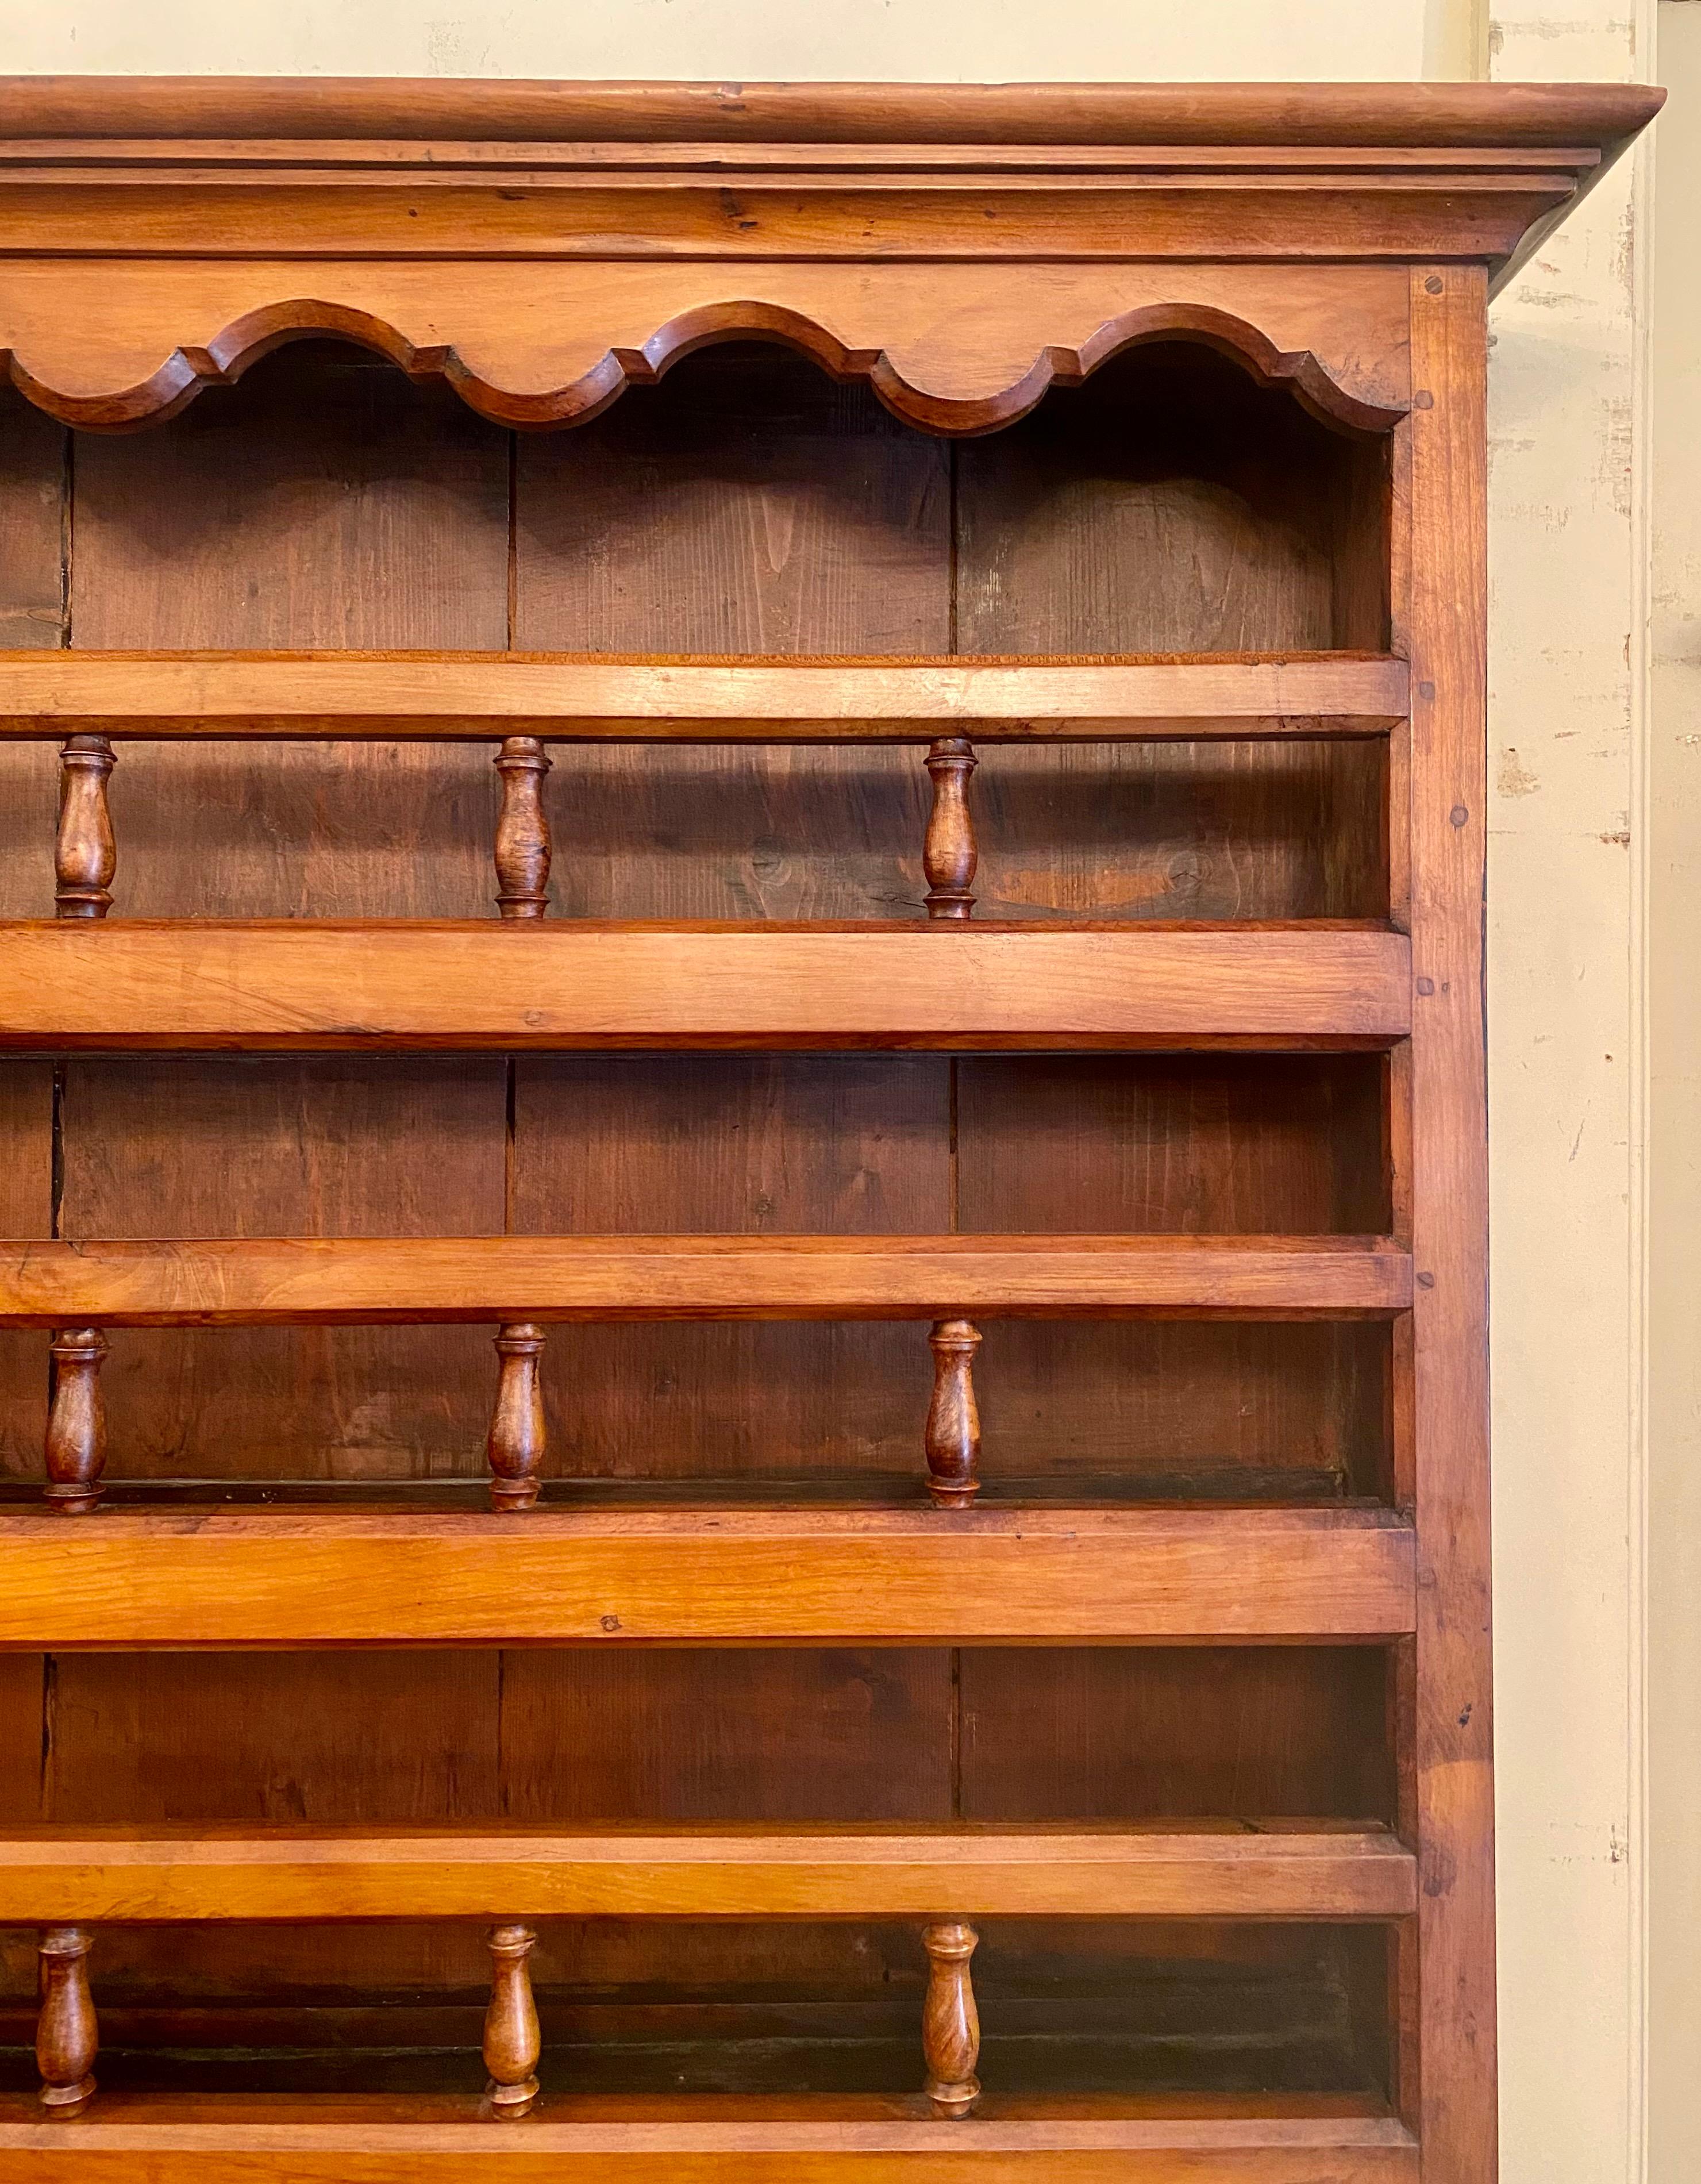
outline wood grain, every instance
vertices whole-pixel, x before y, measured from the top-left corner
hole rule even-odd
[[[814,1829],[598,1833],[312,1831],[297,1826],[258,1835],[180,1829],[0,1837],[0,1918],[12,1923],[178,1919],[553,1917],[922,1917],[948,1903],[966,1915],[1392,1917],[1415,1909],[1415,1860],[1388,1832],[1225,1822],[1185,1830],[1040,1828],[827,1830]]]
[[[1004,662],[926,657],[836,661],[630,659],[525,654],[195,653],[0,652],[0,739],[91,733],[154,739],[486,740],[515,734],[559,740],[926,742],[952,729],[972,729],[976,740],[1365,737],[1386,729],[1407,712],[1406,664],[1395,657],[1291,654],[1266,658]],[[610,603],[594,592],[576,608],[533,576],[525,600],[532,613],[569,631],[608,616]],[[565,563],[573,544],[564,510],[553,512],[564,532],[537,542]],[[592,506],[574,515],[587,532],[599,520],[612,532],[615,510]],[[772,643],[788,633],[766,619],[749,637]],[[548,478],[572,481],[575,471],[564,456]],[[731,649],[725,627],[695,632]]]
[[[972,1522],[929,1509],[764,1512],[711,1508],[611,1513],[540,1507],[522,1524],[504,1515],[211,1510],[185,1513],[111,1509],[81,1525],[47,1514],[0,1513],[9,1585],[0,1604],[0,1646],[26,1648],[526,1643],[587,1639],[619,1645],[647,1640],[838,1642],[1398,1635],[1414,1627],[1410,1533],[1377,1510],[976,1511]],[[184,1599],[196,1600],[195,1621],[185,1630]]]
[[[1410,431],[1410,644],[1415,679],[1411,792],[1414,947],[1418,991],[1410,1053],[1412,1232],[1417,1276],[1409,1385],[1416,1422],[1415,1505],[1424,1574],[1409,1752],[1424,1883],[1418,1937],[1420,2082],[1402,2092],[1423,2134],[1426,2163],[1462,2184],[1491,2184],[1496,2172],[1494,1880],[1487,1284],[1487,1158],[1481,903],[1486,850],[1486,292],[1480,269],[1444,267],[1412,272],[1414,354],[1432,404],[1415,412]]]
[[[1387,1043],[1409,1023],[1409,948],[1404,935],[1374,927],[1044,930],[1014,928],[610,928],[562,922],[398,923],[196,920],[188,923],[0,924],[0,1044],[19,1046],[264,1049],[586,1045],[1055,1045],[1191,1041]]]
[[[174,2184],[186,2159],[212,2184],[538,2184],[614,2177],[626,2184],[902,2184],[920,2174],[931,2184],[1024,2184],[1039,2164],[1062,2184],[1198,2184],[1225,2176],[1250,2184],[1418,2184],[1417,2145],[1399,2124],[1363,2100],[1095,2101],[984,2102],[975,2118],[929,2118],[918,2097],[647,2102],[553,2099],[522,2131],[480,2115],[476,2100],[448,2097],[200,2098],[112,2093],[72,2131],[37,2123],[23,2101],[0,2095],[0,2178],[24,2184]]]
[[[936,1318],[946,1301],[977,1318],[1006,1312],[1098,1317],[1145,1312],[1301,1318],[1395,1314],[1412,1301],[1411,1258],[1384,1238],[1346,1236],[879,1236],[746,1237],[680,1234],[665,1236],[397,1238],[13,1245],[0,1253],[0,1319],[20,1325],[228,1326],[622,1318]]]

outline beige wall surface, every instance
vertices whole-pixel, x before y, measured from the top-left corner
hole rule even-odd
[[[1697,945],[1658,952],[1649,989],[1648,922],[1675,905],[1701,807],[1701,460],[1661,440],[1659,660],[1647,644],[1650,192],[1642,168],[1614,177],[1548,245],[1496,306],[1492,393],[1491,1057],[1504,2161],[1505,2184],[1692,2184],[1701,2173],[1694,2070],[1701,1796],[1692,1797],[1701,1703],[1690,1677],[1701,1540],[1693,1304],[1701,1162],[1664,1105],[1658,1190],[1648,1167],[1651,1059],[1695,1107],[1701,1050],[1693,1004]],[[1495,9],[1473,0],[304,0],[259,10],[212,0],[40,0],[0,20],[0,70],[935,79],[1598,77],[1652,76],[1655,0],[1526,0]],[[1701,124],[1690,126],[1683,194],[1668,220],[1691,270],[1662,305],[1659,399],[1701,416]],[[1644,1835],[1659,1853],[1654,2076],[1647,2078]],[[1672,44],[1701,94],[1701,0],[1667,0]],[[1652,1578],[1656,1807],[1643,1800],[1645,1609]],[[1664,1345],[1649,1377],[1649,1326]]]
[[[1646,1025],[1642,987],[1646,870],[1646,187],[1640,167],[1626,165],[1550,240],[1496,307],[1491,379],[1490,1106],[1503,2139],[1504,2184],[1611,2184],[1643,2176],[1643,1809],[1641,1730],[1643,1640]],[[1494,14],[1491,67],[1498,78],[1618,78],[1648,73],[1654,8],[1531,3]]]
[[[1380,79],[1474,73],[1475,0],[288,0],[265,8],[208,0],[14,0],[0,16],[0,69],[11,71],[195,72],[837,80]]]
[[[1649,2012],[1649,2174],[1654,2184],[1690,2184],[1701,2176],[1701,0],[1661,0],[1659,70],[1671,97],[1654,158],[1659,215],[1653,292],[1653,539],[1648,996],[1652,1073],[1649,1357],[1650,1550],[1648,1563]]]

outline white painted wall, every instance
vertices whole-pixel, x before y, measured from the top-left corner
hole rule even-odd
[[[1666,538],[1659,674],[1689,714],[1661,713],[1662,834],[1652,842],[1646,648],[1648,181],[1624,173],[1596,195],[1497,305],[1493,371],[1491,986],[1504,2176],[1507,2184],[1614,2184],[1644,2176],[1643,1634],[1648,1418],[1661,1424],[1655,1458],[1656,1512],[1659,1841],[1665,1858],[1654,1979],[1673,2037],[1656,2043],[1653,2184],[1692,2184],[1701,2173],[1694,2068],[1701,1886],[1682,1864],[1701,1852],[1693,1639],[1700,1645],[1701,1515],[1694,1368],[1647,1373],[1648,1249],[1670,1247],[1654,1319],[1693,1352],[1697,1223],[1701,1183],[1690,1128],[1680,1200],[1648,1173],[1648,906],[1670,904],[1683,878],[1701,935],[1694,824],[1701,811],[1696,607],[1665,598],[1701,575],[1701,454],[1679,486],[1682,433],[1660,444]],[[1482,0],[305,0],[262,8],[204,0],[36,0],[0,20],[0,70],[1017,80],[1401,78],[1493,74],[1504,79],[1651,76],[1654,0],[1526,0],[1488,12]],[[1678,339],[1701,340],[1701,141],[1691,123],[1687,192],[1670,219],[1691,267],[1665,332],[1662,389],[1701,416],[1701,371],[1671,362]],[[1695,1106],[1700,1061],[1694,942],[1659,956],[1667,1042],[1654,1058]],[[1701,0],[1667,0],[1692,70],[1701,105]]]
[[[1472,73],[1474,0],[294,0],[264,8],[217,0],[14,0],[0,25],[0,70],[837,80],[1378,79]]]

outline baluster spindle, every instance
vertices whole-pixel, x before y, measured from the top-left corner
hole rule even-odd
[[[499,1384],[487,1441],[487,1459],[492,1474],[490,1489],[492,1507],[498,1511],[525,1511],[536,1502],[547,1436],[539,1364],[545,1341],[543,1328],[532,1323],[503,1324],[493,1342],[501,1362]]]
[[[925,839],[924,867],[929,884],[926,903],[930,918],[964,920],[970,916],[976,898],[970,890],[977,866],[977,848],[967,800],[968,779],[978,763],[969,739],[948,737],[933,742],[925,762],[932,783],[933,799]]]
[[[503,919],[534,919],[544,916],[548,905],[548,884],[552,854],[549,830],[542,800],[542,778],[552,766],[541,738],[516,735],[504,739],[494,763],[502,777],[502,798],[494,843],[494,861],[499,888],[497,900]]]
[[[924,2054],[929,2075],[926,2092],[937,2108],[947,2115],[967,2115],[981,2091],[976,2070],[980,2045],[980,2025],[969,1964],[980,1938],[973,1926],[959,1921],[930,1924],[922,1938],[930,1962],[930,1978],[924,2007],[923,2033]]]
[[[105,736],[79,733],[69,738],[61,747],[61,792],[55,852],[56,913],[59,918],[105,918],[112,901],[110,886],[116,870],[116,844],[108,803],[107,783],[116,761],[111,743]]]
[[[93,2069],[98,2049],[97,2021],[87,1977],[86,1961],[92,1944],[89,1936],[75,1926],[43,1929],[38,1944],[41,1979],[41,2003],[35,2052],[42,2082],[39,2097],[43,2106],[58,2114],[73,2113],[84,2106],[97,2091]]]
[[[485,2021],[482,2054],[490,2080],[487,2094],[498,2115],[516,2119],[528,2114],[539,2091],[535,2070],[541,2051],[541,2036],[527,1960],[536,1940],[535,1931],[515,1923],[491,1929],[487,1940],[492,1959],[492,1992]]]
[[[972,1374],[973,1360],[982,1339],[975,1323],[963,1318],[934,1322],[928,1338],[934,1358],[934,1383],[925,1434],[929,1490],[937,1505],[948,1507],[969,1507],[979,1490],[980,1422]]]
[[[49,1348],[54,1365],[53,1391],[45,1441],[46,1501],[63,1514],[75,1515],[92,1512],[98,1502],[106,1452],[105,1415],[98,1374],[108,1346],[100,1329],[85,1328],[57,1331]]]

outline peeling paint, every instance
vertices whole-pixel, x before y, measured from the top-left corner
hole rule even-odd
[[[1500,794],[1509,797],[1523,797],[1534,794],[1540,787],[1539,778],[1525,766],[1515,747],[1507,746],[1501,752],[1497,772],[1496,787]]]

